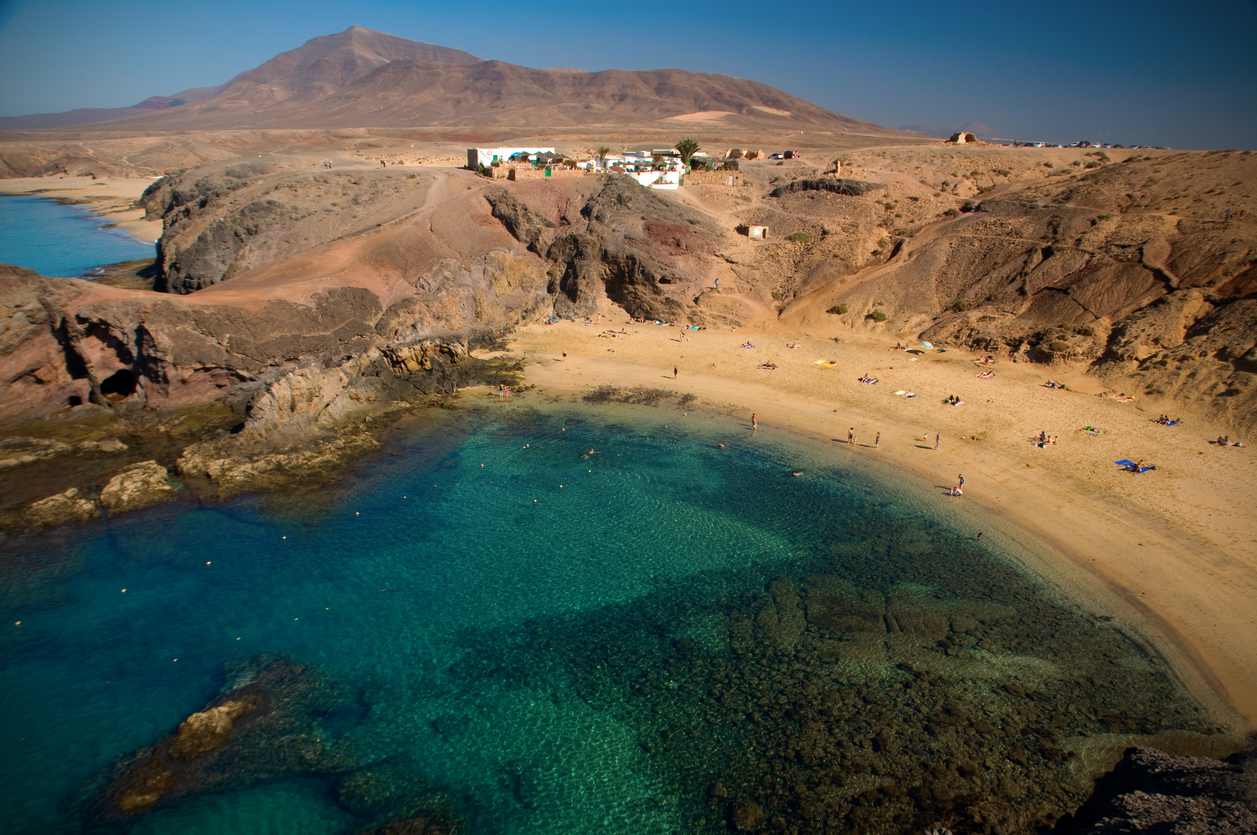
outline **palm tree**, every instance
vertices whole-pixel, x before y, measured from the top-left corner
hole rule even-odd
[[[606,158],[611,149],[607,146],[600,146],[595,149],[595,154],[602,168],[606,168]]]
[[[688,168],[692,157],[696,153],[701,149],[697,142],[690,138],[686,138],[678,142],[674,147],[680,154],[684,166]]]

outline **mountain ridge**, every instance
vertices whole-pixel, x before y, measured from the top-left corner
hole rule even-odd
[[[131,108],[82,110],[59,114],[0,118],[0,130],[38,130],[89,126],[95,130],[204,130],[451,126],[488,127],[539,127],[637,125],[668,119],[700,118],[733,126],[823,130],[840,133],[899,134],[891,129],[836,113],[767,85],[747,79],[671,68],[637,71],[611,69],[597,72],[532,68],[478,57],[460,50],[412,41],[356,26],[336,34],[318,37],[237,75],[219,87],[199,88],[169,97],[153,97]]]

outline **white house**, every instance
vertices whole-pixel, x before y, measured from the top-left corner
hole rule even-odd
[[[468,169],[478,170],[481,165],[490,166],[496,161],[505,162],[513,155],[523,153],[530,155],[545,153],[555,153],[555,147],[543,148],[501,147],[499,148],[469,148],[467,152],[468,156]]]

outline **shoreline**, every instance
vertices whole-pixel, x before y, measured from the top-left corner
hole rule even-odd
[[[1165,485],[1193,476],[1212,428],[1188,415],[1184,427],[1159,427],[1151,416],[1109,398],[1091,398],[1075,389],[1100,389],[1101,383],[1075,370],[998,363],[995,380],[976,380],[967,350],[910,357],[887,350],[889,339],[844,333],[841,343],[797,336],[777,326],[692,332],[680,343],[680,328],[626,324],[623,312],[606,302],[601,324],[528,325],[514,335],[508,351],[524,355],[526,379],[542,393],[580,394],[602,385],[670,390],[694,395],[707,406],[735,415],[756,413],[762,429],[780,428],[854,454],[873,455],[934,485],[955,484],[957,471],[967,478],[964,515],[994,523],[1017,547],[1024,567],[1086,607],[1130,624],[1163,655],[1180,683],[1222,721],[1243,734],[1257,725],[1257,562],[1257,523],[1246,510],[1257,492],[1250,466],[1239,479],[1243,459],[1232,456],[1220,478],[1230,495],[1211,485]],[[1174,445],[1142,456],[1160,468],[1149,475],[1124,472],[1110,462],[1126,456],[1107,451],[1117,443],[1143,448],[1138,441],[1121,439],[1141,434]],[[1065,428],[1058,413],[1083,411],[1105,430],[1098,438]],[[1060,440],[1050,448],[1033,447],[1021,425],[1044,428]],[[952,392],[975,397],[959,408],[941,404]],[[1048,375],[1075,390],[1063,392],[1040,387]],[[630,332],[617,340],[596,338],[607,328]],[[919,392],[914,400],[889,396],[905,386]],[[854,423],[858,445],[848,450],[845,432]],[[875,387],[856,381],[867,372],[882,379]],[[837,362],[834,367],[816,367],[813,353]],[[1216,449],[1216,455],[1246,455],[1246,449]],[[771,360],[779,368],[760,372],[757,364]],[[979,404],[978,393],[1006,396]],[[873,433],[882,432],[880,447],[872,450]],[[932,449],[934,433],[943,435],[939,449]],[[797,351],[784,348],[788,340],[804,346]],[[756,350],[740,350],[742,342],[755,342]]]
[[[35,196],[85,206],[92,213],[107,220],[112,225],[147,243],[155,243],[162,234],[162,220],[145,220],[145,211],[134,206],[143,193],[157,178],[110,178],[98,179],[65,175],[53,177],[36,177],[0,179],[0,193],[18,196]]]

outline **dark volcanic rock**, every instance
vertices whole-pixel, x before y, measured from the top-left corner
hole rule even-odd
[[[687,315],[698,318],[691,302],[694,288],[703,282],[708,268],[701,258],[711,254],[724,233],[711,219],[623,176],[604,176],[575,219],[558,226],[501,188],[486,194],[495,214],[516,239],[552,263],[548,292],[554,297],[554,314],[564,318],[581,318],[596,313],[598,300],[606,296],[624,307],[634,317],[671,320]]]
[[[1076,813],[1072,828],[1058,827],[1058,831],[1091,835],[1142,833],[1165,833],[1169,835],[1242,835],[1257,832],[1257,758],[1252,753],[1235,755],[1224,761],[1201,757],[1174,757],[1154,749],[1136,746],[1129,748],[1114,770],[1098,780],[1094,793]]]
[[[501,221],[510,233],[519,241],[538,254],[543,254],[545,249],[541,242],[544,230],[553,228],[556,224],[528,207],[508,191],[499,188],[486,191],[485,198],[492,207],[492,215]]]
[[[848,179],[832,178],[811,178],[793,181],[777,187],[770,193],[770,197],[781,197],[789,194],[810,191],[823,191],[841,195],[857,197],[866,195],[872,191],[886,187],[881,184]]]
[[[257,237],[266,232],[282,231],[287,224],[303,216],[298,208],[270,200],[249,203],[233,216],[216,222],[194,240],[192,244],[172,258],[166,258],[166,248],[159,243],[159,256],[163,263],[162,277],[158,285],[159,290],[176,293],[189,293],[231,278],[241,269],[242,258]]]

